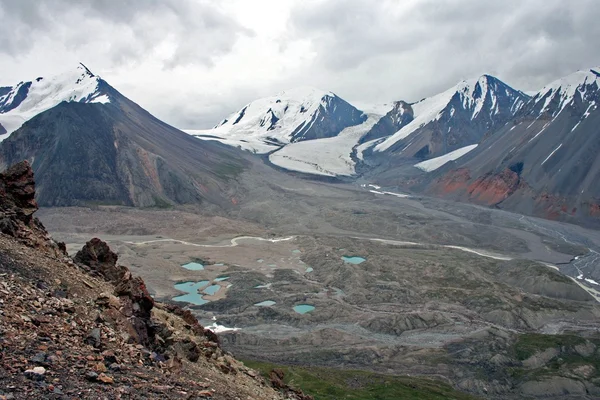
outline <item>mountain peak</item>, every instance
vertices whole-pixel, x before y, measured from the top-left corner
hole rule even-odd
[[[541,112],[550,112],[555,116],[574,100],[578,93],[584,101],[588,96],[591,100],[595,99],[600,87],[600,67],[581,70],[558,79],[545,86],[533,97],[536,104],[544,101]]]
[[[84,65],[84,64],[80,62],[77,68],[79,69],[83,68],[87,75],[91,77],[95,77],[95,76],[88,67]]]
[[[308,86],[301,86],[282,91],[275,95],[258,99],[251,102],[238,111],[230,115],[212,130],[206,131],[193,131],[192,134],[200,136],[207,135],[221,138],[227,143],[236,143],[242,148],[257,152],[267,152],[292,142],[335,136],[344,128],[362,123],[367,117],[359,110],[331,92]]]
[[[62,102],[106,103],[110,102],[110,98],[100,87],[101,78],[94,75],[84,64],[80,63],[74,68],[50,77],[39,77],[29,82],[21,82],[14,86],[6,88],[0,95],[0,123],[6,131],[0,138],[2,140],[21,126],[26,121],[38,114],[53,107]]]

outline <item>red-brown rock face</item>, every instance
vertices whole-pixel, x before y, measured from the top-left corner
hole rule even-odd
[[[498,204],[507,198],[519,188],[520,180],[518,174],[507,168],[498,174],[484,176],[478,179],[468,187],[468,192],[471,200],[475,202],[490,205]]]
[[[436,186],[437,190],[440,194],[446,194],[466,189],[468,185],[469,180],[471,179],[470,174],[468,169],[464,168],[461,168],[450,172],[443,177],[438,182]]]

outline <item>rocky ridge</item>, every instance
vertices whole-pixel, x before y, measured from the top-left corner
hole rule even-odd
[[[222,350],[215,334],[201,326],[191,313],[176,306],[156,303],[149,294],[142,279],[132,275],[128,268],[117,264],[118,256],[100,239],[90,240],[72,260],[67,254],[63,244],[54,242],[33,214],[37,208],[32,170],[27,162],[21,162],[0,175],[0,228],[0,363],[4,366],[0,371],[0,399],[53,399],[74,398],[97,399],[113,398],[150,399],[178,398],[185,399],[311,399],[274,379],[272,384]]]

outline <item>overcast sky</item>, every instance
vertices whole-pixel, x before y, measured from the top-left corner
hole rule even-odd
[[[253,99],[274,94],[291,87],[308,85],[332,91],[352,103],[382,103],[394,100],[415,101],[444,90],[461,80],[488,73],[523,91],[537,90],[553,80],[578,70],[600,65],[600,5],[597,0],[376,0],[11,0],[0,0],[0,85],[12,85],[20,81],[59,73],[82,62],[124,94],[160,118],[180,128],[202,128],[210,126]]]

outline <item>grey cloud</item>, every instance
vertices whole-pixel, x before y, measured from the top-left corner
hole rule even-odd
[[[387,84],[414,98],[435,93],[453,85],[460,79],[475,76],[484,72],[495,74],[507,82],[525,90],[537,88],[550,80],[599,63],[600,43],[595,39],[600,36],[600,9],[594,0],[576,0],[567,2],[557,0],[507,1],[453,0],[446,1],[428,0],[409,3],[413,6],[404,13],[393,12],[408,3],[387,1],[349,0],[326,0],[300,4],[292,14],[292,25],[295,36],[311,38],[317,54],[316,67],[343,75],[359,75],[367,65],[381,76],[397,80]],[[389,72],[386,62],[394,64],[395,74]]]
[[[29,50],[40,36],[60,43],[76,51],[84,45],[97,44],[99,51],[106,51],[106,56],[116,62],[137,61],[149,52],[153,51],[164,38],[170,37],[175,47],[172,57],[164,63],[168,67],[177,65],[198,63],[210,65],[214,57],[229,52],[240,35],[252,35],[252,33],[209,3],[190,0],[147,0],[141,1],[127,0],[118,2],[109,0],[49,0],[42,2],[35,0],[1,0],[0,13],[3,22],[0,26],[0,51],[13,57]]]

